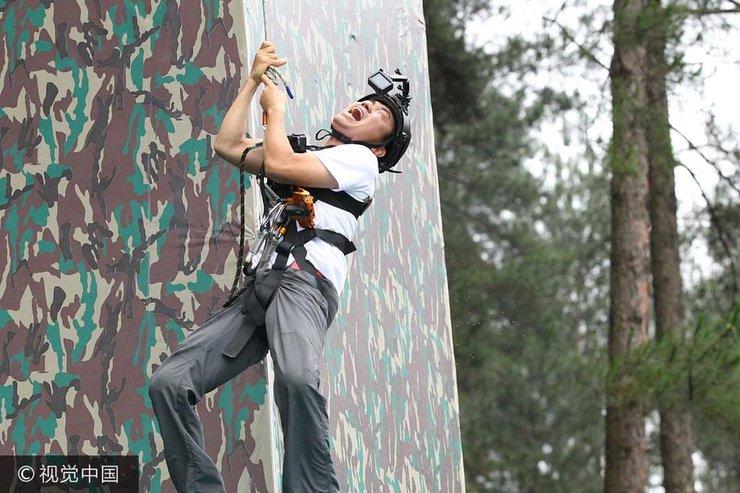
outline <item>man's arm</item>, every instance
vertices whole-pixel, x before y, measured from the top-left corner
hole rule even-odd
[[[338,188],[338,182],[313,153],[294,153],[286,136],[284,117],[284,107],[276,106],[267,108],[268,122],[262,147],[250,151],[245,158],[244,170],[254,174],[258,174],[264,159],[266,176],[280,183],[300,185],[311,187]],[[239,168],[242,154],[246,147],[253,145],[261,140],[245,138],[246,120],[250,103],[257,87],[250,78],[241,90],[225,117],[213,147],[217,155]]]
[[[242,154],[246,148],[260,141],[256,139],[246,138],[246,125],[250,105],[260,80],[266,84],[260,102],[268,117],[268,123],[263,147],[252,150],[246,156],[243,169],[253,174],[258,174],[264,162],[266,176],[281,183],[328,188],[337,188],[338,184],[333,176],[314,155],[307,153],[294,153],[286,136],[284,122],[285,96],[264,73],[268,66],[272,65],[278,67],[286,63],[285,59],[277,57],[273,43],[264,41],[255,56],[250,74],[225,116],[214,144],[216,154],[239,168]]]
[[[257,87],[257,82],[250,77],[241,89],[225,116],[214,144],[214,149],[217,155],[239,168],[242,154],[245,148],[260,141],[244,137],[247,132],[246,125],[250,104]],[[254,174],[258,173],[262,164],[263,156],[262,150],[258,148],[248,153],[244,165],[245,170]]]
[[[248,78],[244,84],[225,116],[218,134],[214,143],[214,149],[217,154],[238,168],[244,149],[260,141],[256,139],[246,138],[247,128],[247,121],[251,101],[260,82],[260,78],[269,66],[279,67],[286,63],[285,58],[278,58],[274,44],[264,40],[254,57]],[[261,149],[256,149],[248,153],[245,161],[244,170],[257,174],[262,165],[263,155]]]
[[[264,158],[265,174],[276,182],[309,187],[332,188],[338,188],[338,183],[334,177],[313,153],[294,153],[286,135],[284,118],[285,110],[285,95],[272,82],[267,76],[263,75],[260,80],[266,85],[259,102],[267,115],[267,125],[262,149]]]

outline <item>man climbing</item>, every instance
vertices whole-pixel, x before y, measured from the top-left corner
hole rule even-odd
[[[203,396],[263,359],[269,349],[275,364],[274,397],[280,413],[284,441],[283,492],[339,491],[330,450],[326,401],[319,389],[320,364],[326,333],[338,309],[338,298],[346,283],[347,267],[345,255],[353,250],[358,218],[371,203],[378,173],[391,170],[406,150],[410,141],[408,81],[398,72],[392,77],[380,71],[367,79],[374,91],[333,116],[326,148],[304,152],[295,149],[285,132],[284,118],[286,97],[265,73],[269,67],[283,66],[287,60],[278,57],[273,43],[264,42],[255,56],[249,76],[226,115],[214,145],[217,155],[243,170],[270,179],[269,183],[302,187],[313,195],[313,224],[303,228],[292,219],[265,266],[255,270],[260,257],[253,259],[240,295],[190,334],[153,374],[149,392],[165,446],[165,457],[171,478],[178,492],[224,492],[221,474],[204,450],[203,431],[193,407]],[[267,120],[263,142],[245,137],[250,103],[260,83],[265,85],[259,101]]]

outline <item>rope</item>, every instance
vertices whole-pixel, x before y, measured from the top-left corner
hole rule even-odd
[[[236,294],[239,282],[244,265],[245,225],[245,196],[246,192],[244,175],[245,171],[243,166],[246,152],[242,157],[239,168],[240,182],[240,221],[241,225],[240,229],[239,252],[238,256],[237,267],[229,296],[223,306],[228,306],[238,294]],[[264,35],[264,40],[268,39],[267,32],[268,34],[266,15],[266,0],[262,0],[263,23]],[[251,139],[251,136],[247,131],[247,137]]]
[[[232,285],[229,297],[223,307],[228,305],[232,301],[238,286],[240,275],[244,267],[244,245],[245,215],[244,198],[246,191],[244,181],[244,163],[247,153],[255,147],[250,145],[244,151],[242,155],[239,167],[240,171],[240,219],[241,223],[240,234],[238,265]],[[265,72],[277,86],[279,80],[282,83],[290,99],[294,99],[295,97],[288,83],[281,73],[274,67],[270,64]],[[264,162],[263,167],[258,178],[261,190],[263,194],[263,205],[266,213],[267,203],[263,186],[264,174]],[[267,40],[266,0],[262,0],[264,36],[264,40]],[[251,135],[247,131],[247,137],[251,139]]]
[[[224,306],[226,306],[232,299],[237,288],[244,261],[244,246],[245,240],[244,236],[245,224],[245,211],[244,198],[246,191],[244,182],[244,178],[243,161],[240,164],[240,220],[241,225],[240,231],[239,254],[237,264],[237,268],[228,299]]]

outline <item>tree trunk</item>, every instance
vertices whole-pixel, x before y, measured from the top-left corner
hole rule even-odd
[[[651,9],[646,34],[647,55],[648,59],[646,89],[649,107],[646,112],[645,129],[648,136],[649,150],[649,208],[652,228],[650,233],[656,339],[660,339],[672,331],[684,331],[684,321],[677,222],[674,171],[674,161],[671,144],[666,87],[666,77],[668,70],[665,55],[667,17],[659,0],[651,0]],[[688,409],[688,383],[684,380],[685,388],[679,391],[678,403],[663,399],[659,400],[661,453],[666,493],[693,493],[693,464],[691,458],[693,443],[691,415]]]
[[[650,0],[614,0],[614,50],[610,70],[611,77],[613,132],[609,155],[612,174],[611,185],[611,231],[610,308],[608,344],[608,359],[611,366],[627,357],[632,349],[645,343],[648,339],[650,275],[648,202],[648,138],[640,121],[647,102],[644,82],[647,63],[646,52],[638,31],[639,22]],[[648,463],[646,453],[645,408],[636,397],[616,400],[620,390],[628,388],[631,378],[629,369],[623,367],[612,385],[607,385],[606,404],[606,464],[604,487],[605,493],[622,492],[643,493],[647,483]]]

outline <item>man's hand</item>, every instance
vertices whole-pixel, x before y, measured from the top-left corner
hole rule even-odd
[[[285,58],[278,58],[276,53],[275,46],[272,42],[264,41],[255,55],[250,72],[250,78],[259,84],[260,78],[265,72],[269,66],[279,67],[288,62]]]
[[[264,84],[264,90],[260,98],[260,104],[264,111],[275,109],[279,109],[284,110],[287,98],[283,91],[282,91],[271,81],[267,75],[263,74],[260,79]]]

